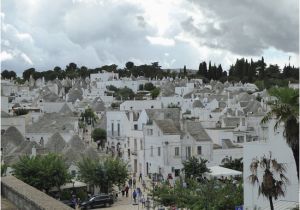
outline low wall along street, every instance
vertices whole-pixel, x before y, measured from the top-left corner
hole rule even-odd
[[[51,197],[46,194],[27,184],[13,176],[7,176],[1,178],[1,196],[5,197],[8,200],[20,209],[23,210],[70,210],[73,209],[69,207]]]

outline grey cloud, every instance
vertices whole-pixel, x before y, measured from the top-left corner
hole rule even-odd
[[[298,53],[299,44],[298,40],[299,34],[298,10],[299,6],[298,0],[285,1],[281,0],[276,1],[270,0],[256,0],[252,1],[248,0],[226,0],[217,2],[206,0],[192,1],[208,18],[212,18],[213,22],[205,22],[198,25],[191,17],[181,23],[184,30],[198,40],[200,45],[228,50],[236,54],[247,55],[257,55],[262,53],[265,48],[272,47],[287,52]],[[218,29],[214,27],[214,23],[220,24]],[[206,30],[200,30],[204,27]]]

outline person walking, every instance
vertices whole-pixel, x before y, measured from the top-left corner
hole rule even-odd
[[[135,204],[136,202],[137,193],[135,189],[133,192],[133,196],[134,202]]]
[[[133,188],[136,188],[136,179],[134,177],[133,182]]]
[[[143,195],[141,199],[142,207],[143,209],[145,206],[145,200],[146,202],[144,195]]]
[[[129,179],[128,183],[130,188],[132,187],[132,179]]]
[[[122,193],[122,197],[124,197],[125,193],[125,186],[124,186],[121,191]]]
[[[99,140],[97,140],[97,150],[99,150],[101,143],[101,141]]]
[[[126,197],[128,197],[129,187],[127,185],[125,189]]]
[[[140,196],[141,198],[142,194],[140,187],[137,187],[136,191],[137,189],[137,194],[139,198]]]
[[[140,183],[143,179],[142,178],[142,173],[140,173],[139,177],[139,181]]]
[[[146,188],[146,183],[144,179],[142,182],[143,189],[145,192]]]

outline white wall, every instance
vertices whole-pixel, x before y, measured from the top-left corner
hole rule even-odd
[[[153,109],[158,109],[162,108],[161,102],[157,100],[135,100],[137,101],[130,100],[132,101],[127,101],[123,102],[120,106],[120,110],[136,110]]]
[[[148,125],[144,127],[145,143],[145,161],[149,166],[149,173],[159,173],[159,168],[161,168],[162,175],[166,178],[169,173],[172,173],[172,166],[176,169],[182,169],[181,156],[175,157],[175,147],[181,148],[180,135],[163,135],[160,129],[156,126],[154,121],[152,126]],[[153,135],[147,135],[147,129],[153,129]],[[151,145],[153,148],[153,157],[151,154]],[[160,147],[160,156],[158,156],[158,147]],[[146,163],[145,165],[145,174],[146,172]],[[166,146],[165,142],[169,142]]]
[[[183,98],[181,96],[175,95],[176,96],[164,97],[160,97],[156,100],[160,100],[162,104],[162,108],[166,108],[170,105],[172,104],[174,105],[181,106],[183,102]]]
[[[119,78],[119,74],[118,73],[110,72],[106,72],[100,73],[100,72],[98,73],[90,74],[91,82],[96,81],[108,81],[110,79],[114,78],[114,77],[118,79]]]
[[[287,145],[283,136],[282,137],[283,128],[281,127],[274,133],[274,122],[269,123],[269,137],[267,141],[253,142],[246,144],[243,151],[244,171],[243,177],[244,181],[244,208],[249,210],[255,207],[265,208],[269,207],[269,201],[265,198],[261,196],[258,196],[258,187],[251,185],[248,178],[251,173],[249,167],[254,157],[260,158],[264,155],[269,155],[270,150],[272,153],[272,158],[274,158],[280,163],[285,163],[287,170],[286,175],[289,180],[290,184],[286,188],[286,193],[285,197],[280,197],[279,200],[294,201],[299,201],[299,188],[297,176],[296,171],[296,166],[294,160],[291,149]],[[259,170],[258,174],[261,180],[262,171]]]
[[[232,142],[233,138],[233,129],[205,129],[210,138],[212,139],[214,144],[217,144],[222,145],[222,139],[230,139]]]
[[[7,113],[8,113],[9,106],[8,105],[8,97],[5,96],[1,96],[1,111],[3,111]]]

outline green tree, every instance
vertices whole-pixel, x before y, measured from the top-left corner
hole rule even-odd
[[[39,155],[35,157],[26,156],[22,156],[18,162],[12,166],[13,170],[13,174],[18,178],[28,184],[40,190],[45,190],[47,194],[52,187],[56,187],[59,189],[61,185],[65,184],[70,180],[70,176],[68,173],[67,167],[64,162],[61,156],[56,154],[50,153],[46,155]]]
[[[135,92],[131,91],[133,90],[127,87],[125,87],[120,89],[119,89],[116,94],[117,94],[117,98],[119,99],[126,100],[131,100],[133,99],[135,94],[133,93]]]
[[[128,178],[127,164],[122,161],[121,159],[117,158],[107,158],[104,160],[98,160],[100,159],[93,160],[84,157],[77,165],[79,169],[79,178],[87,183],[100,187],[101,192],[105,192],[106,193],[110,191],[114,185],[120,186],[123,185]]]
[[[83,181],[91,186],[101,187],[102,179],[103,181],[103,176],[97,176],[99,173],[100,172],[103,170],[99,160],[93,160],[89,158],[83,157],[82,160],[77,163],[77,165],[79,169],[79,179]]]
[[[144,86],[144,90],[149,91],[151,91],[156,88],[155,87],[153,84],[154,83],[146,83]]]
[[[17,75],[16,74],[14,71],[3,70],[5,71],[2,71],[1,75],[3,79],[9,79],[14,78],[15,79]]]
[[[231,169],[239,171],[243,171],[243,158],[240,158],[232,159],[232,157],[225,157],[222,161],[220,166]]]
[[[132,69],[134,67],[134,63],[130,61],[129,60],[126,64],[126,68],[128,69]]]
[[[114,185],[116,185],[120,187],[124,184],[128,178],[128,168],[127,164],[122,161],[121,159],[117,157],[118,158],[107,158],[103,163],[104,169],[107,175],[108,180],[107,181],[108,185],[108,189],[109,189]]]
[[[23,73],[23,79],[25,80],[29,80],[30,76],[34,74],[35,70],[34,68],[32,68],[25,70]]]
[[[24,115],[28,114],[30,112],[26,109],[21,109],[23,108],[14,110],[14,114],[17,116]]]
[[[107,90],[111,91],[115,91],[116,93],[119,89],[118,88],[112,85],[110,85],[106,87],[107,89]]]
[[[258,191],[259,195],[262,195],[269,199],[270,205],[271,210],[274,210],[273,201],[273,197],[276,201],[278,197],[286,195],[285,194],[285,187],[287,182],[288,184],[288,180],[285,175],[286,170],[284,165],[280,163],[278,163],[276,159],[272,159],[271,152],[269,157],[264,156],[260,159],[262,160],[254,159],[252,162],[250,166],[251,175],[248,177],[252,185],[258,184],[259,188]],[[258,168],[261,168],[263,171],[263,175],[260,181],[260,178],[258,174]],[[279,174],[278,175],[279,178],[277,180],[275,174]]]
[[[274,96],[278,99],[270,104],[271,109],[264,117],[261,122],[266,123],[274,117],[276,119],[276,123],[273,130],[276,130],[281,123],[285,124],[284,125],[284,135],[286,139],[287,144],[292,150],[296,165],[298,180],[299,178],[299,123],[298,119],[299,115],[299,94],[298,90],[296,90],[289,88],[273,88],[269,90],[270,95]]]
[[[98,118],[94,111],[91,108],[87,108],[82,114],[81,112],[81,119],[80,121],[84,124],[90,125],[94,126],[94,125],[97,121]]]
[[[214,179],[205,181],[200,183],[192,179],[186,180],[187,185],[185,186],[183,185],[183,181],[179,180],[176,181],[174,187],[170,187],[167,183],[157,186],[152,192],[155,201],[165,206],[171,206],[175,205],[177,208],[181,208],[205,210],[214,209],[223,210],[234,209],[234,207],[243,203],[243,188],[241,183],[234,184],[230,182],[226,182],[224,183]]]
[[[99,140],[100,140],[100,144],[102,148],[103,148],[106,141],[106,137],[107,135],[106,130],[105,130],[101,128],[97,128],[93,130],[92,133],[92,137],[95,142]]]
[[[151,95],[152,99],[154,99],[158,96],[160,92],[160,88],[156,88],[151,91]]]
[[[207,161],[207,160],[200,158],[200,162],[199,159],[195,157],[191,157],[186,161],[183,162],[183,170],[185,173],[186,178],[195,178],[202,177],[202,175],[206,172],[210,172],[206,165]]]
[[[5,176],[8,166],[8,165],[4,163],[2,164],[1,165],[1,176]]]
[[[187,72],[186,65],[184,65],[183,72],[184,76],[187,76]]]

